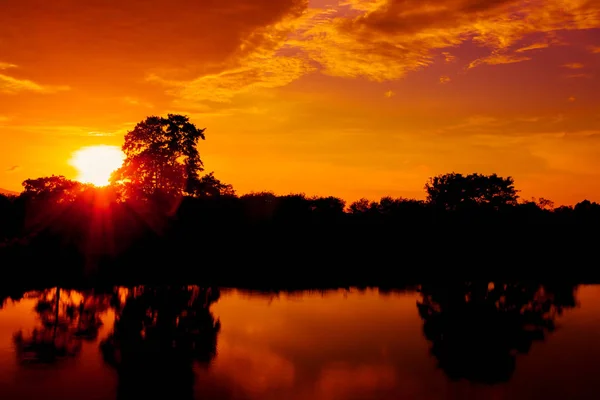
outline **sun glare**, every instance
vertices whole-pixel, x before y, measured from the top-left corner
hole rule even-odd
[[[82,148],[74,152],[69,164],[76,168],[78,172],[77,180],[84,183],[89,183],[98,186],[105,186],[109,184],[109,180],[112,173],[121,166],[125,157],[120,148],[116,146],[99,145],[97,146],[91,146]]]

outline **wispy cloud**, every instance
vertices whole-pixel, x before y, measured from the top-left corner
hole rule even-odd
[[[451,81],[451,78],[447,76],[443,76],[439,78],[440,83],[443,84],[447,83]]]
[[[456,60],[456,57],[449,52],[443,52],[441,53],[444,57],[445,62],[450,63]]]
[[[583,69],[585,66],[581,63],[570,63],[562,65],[562,67],[569,69]]]
[[[117,133],[113,132],[92,131],[88,132],[87,133],[88,136],[101,137],[109,137],[117,135]]]
[[[567,78],[589,78],[593,77],[593,75],[588,73],[580,73],[576,74],[573,74],[567,75]]]
[[[287,56],[273,57],[275,56],[264,57],[260,56],[246,60],[243,67],[227,70],[217,74],[206,75],[190,81],[182,81],[166,80],[154,75],[148,76],[147,81],[164,85],[168,88],[167,93],[185,100],[194,101],[230,102],[235,95],[246,92],[262,89],[275,88],[287,85],[316,68],[304,59],[299,57]]]
[[[331,10],[306,10],[307,2],[303,0],[286,0],[292,5],[279,19],[256,30],[243,40],[238,49],[228,60],[218,67],[216,72],[202,74],[195,79],[187,80],[170,79],[158,74],[150,74],[145,78],[149,82],[157,83],[166,87],[166,93],[174,97],[176,101],[193,102],[202,102],[206,101],[224,103],[231,102],[232,98],[239,94],[282,87],[315,70],[315,63],[290,48],[289,38],[304,29],[308,21],[317,24],[321,16],[330,14]]]
[[[481,65],[493,65],[512,64],[531,60],[531,57],[509,54],[500,54],[496,53],[498,54],[493,54],[487,57],[481,58],[474,61],[469,64],[468,69],[471,69]]]
[[[126,132],[126,129],[116,129],[112,131],[105,131],[86,126],[66,125],[12,125],[10,130],[20,131],[37,134],[57,136],[82,136],[86,137],[91,136],[113,136],[122,134]],[[130,123],[129,128],[132,127]]]
[[[384,95],[386,98],[390,98],[394,96],[395,94],[396,93],[391,90],[389,90],[385,92]]]
[[[488,127],[497,126],[507,122],[503,121],[495,117],[483,115],[474,115],[465,119],[464,121],[457,124],[448,126],[442,129],[442,131],[450,131],[459,130],[461,131],[475,128],[476,129],[484,127]]]
[[[14,64],[4,62],[0,62],[0,70],[4,70],[12,68],[16,68],[17,66]]]
[[[535,43],[515,50],[515,52],[520,53],[528,51],[536,50],[541,49],[545,49],[549,47],[549,44],[547,43]]]
[[[124,103],[129,105],[143,107],[148,108],[152,108],[153,104],[134,97],[133,97],[126,96],[121,99]]]
[[[596,54],[600,54],[600,46],[591,46],[590,49],[591,53]]]
[[[70,90],[69,86],[63,86],[43,85],[27,79],[20,79],[4,74],[0,74],[0,93],[9,94],[15,94],[21,92],[32,92],[48,94],[49,93],[53,93]],[[10,69],[16,66],[10,65]],[[6,67],[0,69],[7,69]]]
[[[20,166],[18,165],[14,165],[5,170],[7,171],[5,172],[9,173],[14,172],[20,169]]]

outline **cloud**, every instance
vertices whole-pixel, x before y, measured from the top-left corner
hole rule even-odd
[[[9,94],[14,94],[26,91],[47,94],[70,90],[69,86],[60,86],[42,85],[27,79],[18,79],[4,74],[0,74],[0,93]]]
[[[441,54],[444,56],[445,62],[449,63],[455,61],[456,59],[457,58],[450,53],[448,52],[442,52]]]
[[[468,69],[471,69],[484,64],[489,65],[495,65],[510,64],[522,62],[531,60],[531,58],[526,56],[522,56],[509,54],[500,54],[496,53],[491,55],[487,57],[481,58],[474,61],[469,64]]]
[[[467,118],[463,121],[459,123],[454,125],[448,126],[440,130],[440,132],[449,131],[468,131],[472,129],[478,130],[484,127],[487,128],[501,126],[507,122],[496,118],[491,116],[481,115],[474,115]]]
[[[12,4],[3,8],[0,18],[0,39],[10,44],[9,53],[22,54],[37,49],[52,49],[51,52],[37,54],[36,61],[49,62],[55,58],[67,63],[72,60],[87,60],[67,67],[82,71],[107,65],[105,61],[125,67],[159,65],[172,67],[182,62],[201,65],[214,62],[221,62],[234,53],[251,51],[253,47],[261,47],[264,41],[271,40],[261,29],[277,23],[291,14],[299,15],[307,6],[307,0],[233,0],[226,2],[219,0],[204,0],[200,2],[185,0],[135,0],[106,0],[93,4],[78,0],[61,0],[61,7],[48,7],[45,0],[8,0]],[[24,29],[28,26],[36,26],[36,30]],[[11,33],[18,29],[20,35]],[[149,47],[157,51],[148,51]]]
[[[451,80],[451,78],[447,76],[443,76],[439,78],[440,83],[442,84],[449,83]]]
[[[134,106],[139,106],[147,108],[152,108],[154,104],[139,99],[134,97],[133,97],[126,96],[122,98],[122,101],[126,104]]]
[[[109,137],[114,136],[118,133],[110,132],[95,131],[91,131],[87,133],[89,135],[87,136],[100,137]]]
[[[286,45],[286,41],[291,34],[300,29],[307,19],[311,18],[316,13],[307,11],[308,2],[304,0],[286,0],[282,3],[287,7],[272,23],[263,25],[241,38],[238,47],[219,65],[215,65],[212,71],[197,74],[193,79],[173,79],[163,74],[149,73],[145,80],[165,86],[167,94],[174,97],[179,103],[185,102],[187,107],[192,103],[207,101],[224,103],[231,102],[232,98],[239,94],[265,89],[270,89],[284,86],[315,70],[315,65],[305,58],[296,54]],[[239,18],[246,18],[241,14]]]
[[[300,58],[274,52],[282,51],[284,42],[299,20],[307,13],[308,0],[233,0],[225,2],[221,0],[204,0],[200,2],[185,0],[137,0],[107,0],[93,4],[78,0],[61,0],[61,7],[49,7],[44,0],[10,0],[11,4],[0,12],[0,42],[7,43],[5,56],[12,60],[28,59],[31,52],[36,52],[36,61],[26,66],[39,72],[28,81],[2,76],[1,91],[12,92],[26,89],[39,92],[63,90],[62,86],[43,86],[33,82],[48,78],[55,82],[61,77],[69,76],[69,84],[85,91],[90,85],[97,94],[103,90],[119,90],[119,86],[150,77],[150,81],[162,83],[169,94],[195,99],[214,98],[224,102],[238,92],[263,87],[277,87],[296,79],[310,70],[309,64]],[[129,92],[129,105],[143,105],[141,93],[148,94],[141,87],[139,93]],[[35,31],[26,28],[35,25]],[[224,82],[215,82],[217,77]]]
[[[0,70],[3,70],[12,68],[16,68],[17,66],[14,64],[7,63],[3,62],[0,62]]]
[[[515,50],[516,53],[520,53],[524,52],[529,51],[540,49],[545,49],[549,47],[550,45],[547,43],[535,43]]]
[[[579,63],[570,63],[562,65],[562,67],[570,69],[583,69],[585,66],[583,64]]]
[[[42,85],[27,79],[21,79],[0,73],[0,93],[7,94],[13,94],[25,91],[41,93],[52,93],[70,90],[69,86],[64,86]],[[0,70],[4,70],[13,68],[17,68],[18,65],[0,62]]]
[[[596,54],[600,54],[600,46],[591,46],[590,49],[591,53]]]
[[[576,101],[576,97],[572,96],[567,99],[569,102],[574,102]]]
[[[243,67],[224,71],[216,74],[207,75],[188,81],[165,80],[155,75],[149,75],[148,81],[161,84],[169,88],[167,93],[180,99],[195,102],[203,101],[224,102],[230,102],[235,95],[260,89],[275,88],[287,85],[315,68],[305,60],[298,57],[271,57],[256,57],[245,61]]]
[[[339,3],[341,7],[348,6],[350,9],[365,12],[372,12],[377,10],[387,5],[388,0],[340,0]]]
[[[304,32],[303,40],[296,44],[304,49],[309,57],[319,62],[325,74],[346,77],[365,77],[376,82],[401,78],[409,72],[421,69],[433,63],[432,53],[439,49],[444,50],[469,42],[491,49],[491,54],[474,62],[471,66],[505,64],[526,61],[529,57],[511,54],[511,48],[535,33],[550,35],[557,31],[589,29],[600,27],[600,3],[590,0],[532,0],[525,2],[518,0],[441,0],[437,1],[403,0],[376,1],[363,3],[356,0],[344,2],[361,13],[348,16],[332,15],[328,24],[319,24]],[[522,52],[547,47],[556,41],[550,40],[545,44],[536,44],[518,48]]]
[[[26,80],[0,74],[0,91],[13,93],[24,90],[45,93],[67,89],[57,83],[60,76],[69,76],[71,86],[102,82],[117,85],[115,77],[128,82],[146,77],[147,81],[163,86],[167,94],[178,100],[190,103],[208,101],[229,102],[238,94],[284,86],[314,71],[333,76],[349,78],[361,77],[378,82],[400,79],[408,73],[428,67],[443,56],[444,63],[456,60],[451,50],[470,42],[489,53],[471,62],[469,66],[508,64],[530,60],[524,54],[559,43],[551,36],[559,31],[600,28],[600,3],[593,0],[391,0],[342,0],[335,6],[309,8],[309,0],[244,0],[191,2],[187,0],[153,0],[149,7],[144,0],[109,0],[93,5],[77,0],[63,0],[60,7],[47,7],[43,0],[15,0],[0,15],[0,41],[8,43],[5,60],[24,60],[30,51],[38,51],[36,59],[37,75]],[[142,105],[140,93],[129,93],[129,105]],[[46,35],[34,34],[27,26],[35,26]],[[52,85],[42,85],[35,82],[49,78]],[[12,68],[14,64],[3,63],[4,69]],[[22,35],[11,34],[18,29]],[[39,51],[52,48],[52,52]]]
[[[49,125],[45,124],[41,125],[14,125],[9,128],[12,130],[43,135],[50,135],[54,137],[59,136],[84,136],[82,137],[92,136],[103,137],[120,135],[126,133],[128,129],[135,125],[135,123],[129,122],[127,124],[127,128],[119,128],[112,131],[106,131],[97,129],[97,127],[91,128],[91,127],[71,125]]]
[[[578,73],[580,74],[575,74],[567,75],[567,78],[590,78],[594,75],[587,73]]]
[[[390,98],[394,96],[395,96],[395,92],[391,91],[393,90],[389,90],[385,92],[384,95],[386,98]]]
[[[18,165],[14,165],[5,170],[7,171],[5,172],[9,173],[14,172],[20,169],[20,166]]]

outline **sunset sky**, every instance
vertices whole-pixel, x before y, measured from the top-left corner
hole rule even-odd
[[[264,190],[338,196],[350,201],[363,197],[374,199],[385,195],[424,198],[423,186],[428,177],[447,172],[480,172],[514,176],[523,198],[546,197],[560,204],[573,204],[586,198],[600,202],[600,0],[338,0],[1,0],[0,9],[0,188],[18,191],[24,179],[55,174],[76,178],[77,172],[68,164],[73,153],[85,145],[121,145],[125,132],[148,115],[187,114],[199,128],[208,128],[199,149],[207,170],[234,186],[239,193]]]

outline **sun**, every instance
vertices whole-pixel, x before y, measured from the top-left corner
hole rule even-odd
[[[78,172],[77,180],[83,183],[88,183],[97,186],[105,186],[109,184],[109,180],[111,175],[114,171],[122,166],[125,156],[119,147],[106,145],[97,145],[93,146],[84,147],[74,152],[71,159],[69,160],[69,164],[76,168]]]

